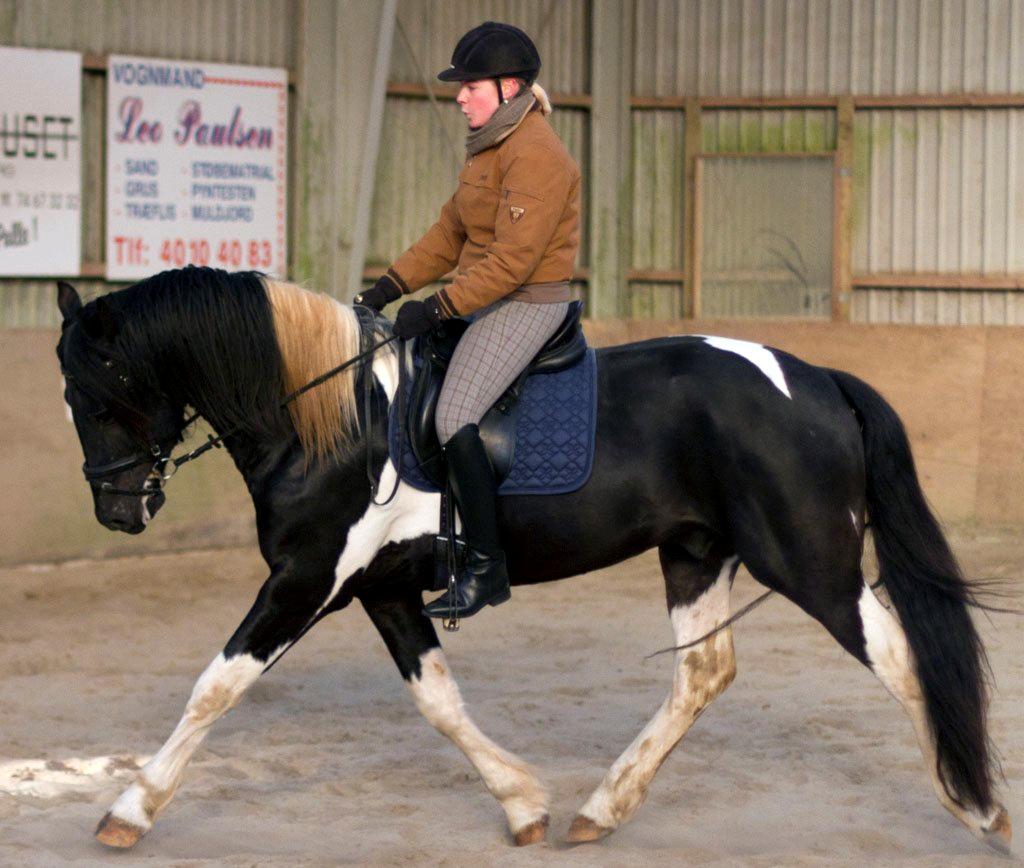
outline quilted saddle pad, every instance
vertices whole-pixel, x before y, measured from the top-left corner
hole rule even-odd
[[[593,465],[597,402],[596,356],[593,349],[588,349],[582,359],[573,366],[557,372],[536,374],[527,377],[519,402],[514,449],[510,472],[499,486],[498,495],[528,495],[563,494],[577,490],[587,482]],[[396,400],[392,402],[389,420],[389,446],[392,462],[398,464],[399,450],[402,455],[401,474],[403,480],[417,489],[431,492],[439,490],[422,472],[407,439],[400,451]]]

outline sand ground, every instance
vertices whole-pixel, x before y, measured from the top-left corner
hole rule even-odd
[[[1006,865],[948,816],[933,798],[908,720],[878,682],[794,605],[775,597],[735,627],[739,675],[664,764],[636,818],[605,841],[570,849],[560,842],[576,810],[665,697],[672,658],[643,656],[670,642],[660,571],[652,555],[560,584],[516,590],[512,603],[481,614],[443,644],[470,711],[485,733],[534,764],[553,791],[549,843],[520,850],[511,847],[502,812],[460,753],[420,718],[381,642],[358,604],[320,624],[215,728],[153,832],[129,853],[107,851],[90,837],[94,826],[131,774],[104,759],[71,773],[72,759],[151,754],[177,721],[195,677],[220,648],[248,607],[265,573],[255,550],[234,549],[2,569],[4,604],[0,609],[0,864],[7,865],[532,865]],[[996,680],[990,727],[1003,759],[1005,803],[1019,822],[1024,813],[1024,617],[979,618]],[[954,533],[955,546],[970,574],[1024,578],[1024,533],[963,527]],[[734,609],[754,596],[759,588],[742,572],[733,594]]]

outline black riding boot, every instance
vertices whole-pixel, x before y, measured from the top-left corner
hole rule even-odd
[[[465,562],[457,577],[456,610],[458,617],[469,617],[487,605],[496,605],[510,599],[509,581],[504,553],[501,548],[498,534],[496,510],[497,483],[476,424],[470,424],[461,428],[444,447],[452,490],[460,515],[467,548]],[[447,618],[451,613],[449,591],[425,606],[424,613],[432,618]]]

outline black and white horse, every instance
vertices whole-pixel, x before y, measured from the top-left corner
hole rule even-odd
[[[730,586],[739,564],[817,619],[850,654],[873,671],[911,717],[938,800],[971,831],[998,848],[1009,847],[1009,815],[995,798],[987,736],[984,650],[967,611],[973,596],[920,490],[905,432],[896,414],[875,391],[851,375],[813,366],[780,351],[722,338],[684,337],[599,349],[597,443],[592,476],[575,494],[501,498],[500,521],[513,585],[573,577],[658,547],[676,645],[693,642],[728,620]],[[107,845],[134,845],[174,795],[186,766],[212,724],[319,619],[358,598],[386,643],[422,714],[464,752],[504,810],[517,845],[542,840],[548,820],[548,794],[527,764],[483,735],[466,712],[431,622],[421,614],[422,593],[433,581],[432,540],[438,530],[439,497],[399,483],[396,496],[382,507],[372,501],[366,474],[366,449],[383,493],[397,481],[381,422],[397,388],[399,356],[389,344],[356,374],[353,368],[282,409],[282,396],[360,350],[360,324],[352,309],[321,295],[259,276],[190,268],[161,274],[83,306],[73,287],[62,283],[57,296],[64,320],[58,353],[93,492],[96,517],[108,528],[139,533],[164,501],[154,487],[163,459],[180,439],[187,408],[193,408],[220,432],[254,500],[260,549],[271,571],[249,613],[199,678],[174,731],[101,821],[96,836]],[[574,843],[602,838],[632,817],[661,763],[704,708],[730,684],[736,671],[729,627],[677,654],[670,695],[579,811],[568,835]],[[861,575],[866,522],[870,521],[890,608],[880,603]],[[362,377],[372,377],[371,420],[355,397]]]

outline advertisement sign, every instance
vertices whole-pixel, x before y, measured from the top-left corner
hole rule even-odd
[[[0,67],[3,83],[0,87],[0,276],[75,276],[81,271],[81,57],[80,53],[0,47]]]
[[[287,70],[120,56],[110,56],[108,66],[107,171],[107,279],[134,280],[170,268],[194,264],[234,270],[256,269],[283,278],[286,270],[285,216],[286,212]]]

